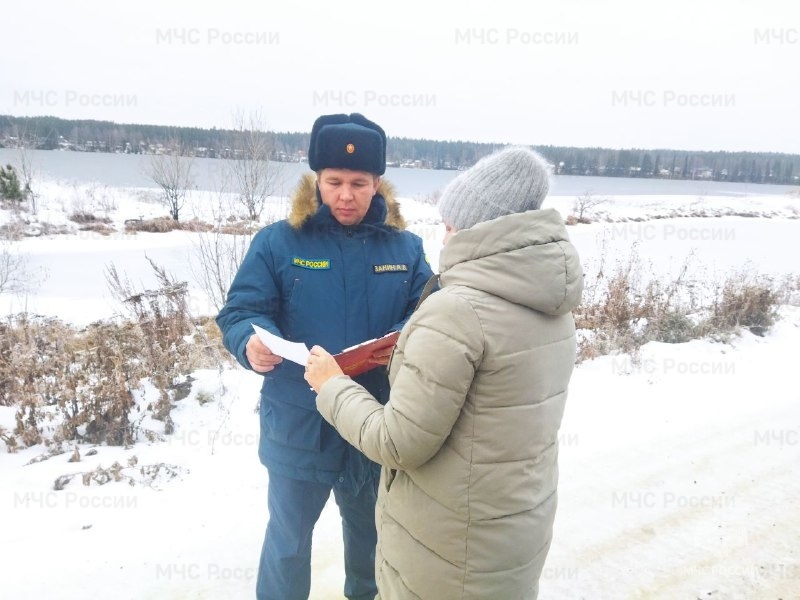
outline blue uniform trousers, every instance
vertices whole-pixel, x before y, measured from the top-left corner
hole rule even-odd
[[[307,600],[310,590],[312,532],[332,489],[331,485],[288,478],[269,470],[268,501],[269,518],[261,555],[257,583],[257,600]],[[344,595],[351,600],[373,600],[377,592],[375,580],[375,549],[377,538],[375,526],[375,508],[378,481],[369,481],[357,491],[333,488],[334,496],[342,518],[345,564],[345,578]]]

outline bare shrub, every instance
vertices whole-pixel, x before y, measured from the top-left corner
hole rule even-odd
[[[226,191],[229,185],[226,180],[217,182],[217,191],[216,204],[212,209],[216,227],[211,231],[199,235],[194,241],[194,259],[191,263],[192,275],[199,286],[213,303],[218,312],[225,304],[227,292],[248,248],[253,234],[261,227],[257,222],[248,220],[238,220],[231,215],[230,195]]]
[[[122,323],[95,323],[80,332],[57,321],[33,319],[26,316],[6,325],[0,349],[0,401],[18,406],[16,434],[25,445],[51,441],[76,440],[126,446],[135,439],[137,424],[134,419],[135,404],[133,394],[145,377],[149,378],[159,392],[159,400],[144,410],[165,423],[165,432],[171,433],[171,401],[181,373],[188,373],[193,367],[186,337],[193,329],[186,306],[186,284],[173,281],[163,270],[151,263],[159,281],[159,289],[137,292],[111,266],[107,274],[112,291],[128,309],[134,321]],[[52,421],[59,425],[48,428]]]
[[[184,204],[187,191],[191,188],[193,180],[192,175],[193,158],[187,155],[186,149],[181,142],[176,139],[171,139],[162,153],[151,155],[147,167],[147,173],[150,178],[162,191],[160,201],[169,208],[170,216],[175,222],[179,220],[180,212]]]
[[[169,414],[174,402],[187,395],[193,380],[187,375],[196,368],[219,367],[226,362],[219,332],[211,317],[193,322],[188,313],[186,283],[173,280],[166,272],[151,261],[158,284],[157,289],[138,291],[111,266],[107,271],[108,286],[127,310],[130,320],[98,322],[79,330],[58,320],[24,314],[8,317],[0,325],[0,405],[16,406],[16,425],[13,432],[1,431],[2,438],[9,450],[41,443],[58,446],[72,440],[98,444],[129,445],[142,433],[150,440],[160,435],[142,428],[143,419],[149,415],[164,422],[164,433],[172,433],[173,425]],[[158,399],[148,405],[136,400],[145,378],[157,389]]]
[[[38,200],[39,194],[35,191],[34,184],[34,177],[33,156],[31,151],[37,148],[39,144],[38,136],[32,132],[22,131],[19,136],[19,160],[20,172],[22,177],[23,193],[27,199],[29,204],[31,213],[36,215],[38,211]]]
[[[239,234],[227,235],[217,230],[206,234],[202,234],[197,238],[195,246],[195,255],[197,260],[192,262],[192,271],[195,279],[201,288],[211,300],[217,311],[221,310],[225,303],[227,292],[249,246],[251,238],[250,234],[243,235]]]
[[[23,234],[27,223],[20,219],[16,218],[0,226],[0,240],[5,241],[17,241],[23,238]]]
[[[686,314],[687,308],[681,305],[682,295],[678,292],[684,284],[689,262],[688,257],[679,274],[672,282],[665,284],[657,280],[643,281],[643,267],[635,244],[626,262],[621,262],[607,275],[605,265],[605,249],[595,279],[586,283],[583,301],[575,312],[576,328],[592,331],[591,339],[583,337],[581,351],[584,359],[614,351],[633,352],[649,340],[674,341],[674,325],[678,319]],[[665,330],[669,330],[670,334],[664,335]]]
[[[800,274],[791,274],[783,277],[781,281],[778,282],[777,287],[781,297],[779,303],[794,306],[800,306]]]
[[[7,431],[7,430],[0,425],[0,438],[6,445],[7,451],[10,453],[14,453],[18,450],[18,445],[15,436]]]
[[[743,327],[762,337],[777,320],[777,309],[781,296],[779,289],[771,279],[764,277],[757,277],[745,272],[739,272],[728,277],[720,287],[711,307],[710,314],[702,326],[703,330],[709,334],[728,334]]]
[[[257,111],[246,116],[241,112],[234,114],[234,129],[236,133],[232,141],[233,155],[230,165],[233,187],[239,202],[246,209],[248,218],[253,221],[260,220],[267,198],[272,194],[276,183],[279,167],[277,163],[269,161],[274,147],[273,135],[267,132],[261,112]]]
[[[186,343],[183,337],[191,333],[191,323],[187,303],[187,283],[173,280],[165,270],[148,258],[160,288],[138,292],[129,280],[120,275],[113,264],[107,268],[106,277],[111,293],[126,309],[148,342],[140,349],[141,357],[148,370],[152,382],[159,391],[160,398],[154,409],[154,417],[165,422],[167,429],[172,429],[169,414],[171,407],[171,391],[180,374],[190,371],[186,353],[182,351]]]
[[[135,406],[133,393],[147,374],[137,357],[138,349],[147,342],[134,327],[99,323],[90,326],[80,335],[73,338],[68,355],[70,372],[64,379],[65,386],[59,404],[63,418],[57,440],[79,440],[97,444],[104,442],[111,445],[130,445],[135,439],[134,425],[131,414]],[[70,368],[73,365],[80,365],[80,369]]]
[[[110,325],[95,324],[81,332],[55,319],[38,318],[23,314],[9,319],[3,325],[3,335],[0,347],[0,403],[17,406],[15,434],[26,447],[34,444],[78,440],[94,443],[127,444],[133,441],[133,431],[129,415],[133,405],[132,394],[144,374],[136,357],[137,349],[145,341],[132,331]]]
[[[662,313],[661,317],[658,321],[658,326],[653,339],[667,343],[682,343],[700,337],[700,331],[697,326],[688,315],[671,307]]]
[[[595,196],[592,191],[587,190],[584,194],[577,196],[573,205],[573,214],[569,215],[568,220],[571,216],[573,222],[567,224],[572,225],[579,223],[586,224],[591,223],[591,213],[599,206],[607,202],[608,199]]]
[[[27,261],[24,255],[20,254],[16,248],[9,242],[0,238],[0,294],[17,292],[24,289]]]

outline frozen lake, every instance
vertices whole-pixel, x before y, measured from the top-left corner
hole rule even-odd
[[[704,181],[581,176],[554,176],[551,193],[555,195],[580,195],[588,191],[603,195],[669,195],[714,196],[781,195],[793,190],[790,186]],[[33,167],[40,176],[66,183],[85,183],[94,182],[114,187],[155,187],[146,175],[147,155],[53,151],[31,151]],[[395,185],[400,195],[408,197],[425,196],[443,188],[459,172],[451,170],[388,168],[385,177]],[[195,158],[192,168],[196,189],[212,191],[231,163],[221,159]],[[279,175],[274,195],[289,195],[300,175],[309,171],[306,163],[274,163]],[[0,164],[18,164],[19,151],[10,149],[0,149]]]

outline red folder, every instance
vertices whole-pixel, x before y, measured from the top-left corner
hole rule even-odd
[[[375,368],[382,365],[371,360],[372,354],[378,350],[386,348],[393,347],[396,343],[400,333],[399,331],[395,331],[380,338],[369,340],[335,355],[334,358],[346,375],[355,376]]]

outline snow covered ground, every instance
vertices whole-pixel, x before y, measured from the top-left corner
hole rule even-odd
[[[649,343],[636,363],[626,356],[597,358],[576,367],[562,429],[560,502],[553,545],[541,583],[542,600],[655,598],[659,599],[800,598],[800,395],[793,376],[800,339],[800,308],[785,305],[780,323],[764,338],[745,333],[728,345],[702,339],[679,345]],[[191,394],[172,411],[177,430],[164,442],[141,441],[131,448],[80,446],[80,462],[69,462],[70,452],[31,463],[47,453],[41,445],[10,454],[0,447],[0,551],[3,557],[2,596],[10,598],[253,598],[257,561],[266,520],[266,473],[258,461],[256,404],[260,377],[234,368],[196,372]],[[693,277],[706,283],[743,267],[777,276],[798,271],[798,197],[703,197],[701,205],[727,217],[673,216],[696,214],[697,198],[614,197],[601,208],[612,222],[577,226],[569,230],[590,273],[604,251],[609,261],[626,258],[633,244],[654,275],[673,275],[693,250]],[[0,314],[26,309],[82,325],[118,311],[106,290],[103,269],[112,262],[134,281],[148,281],[147,255],[190,284],[194,313],[213,314],[211,304],[193,280],[190,266],[197,233],[103,235],[79,233],[20,241],[12,248],[28,261],[29,285],[27,295],[0,295]],[[119,231],[125,218],[158,216],[166,212],[139,190],[94,188],[97,206],[88,206],[86,190],[51,184],[43,190],[39,221],[65,225],[76,203],[96,211],[105,206]],[[314,534],[312,599],[342,598],[343,575],[340,524],[335,504],[330,501]],[[403,209],[436,266],[443,231],[433,207],[404,199]],[[207,216],[213,197],[196,194],[186,212]],[[546,202],[568,215],[574,198],[555,197]],[[0,426],[14,428],[14,408],[0,407]],[[109,469],[116,461],[118,481],[104,483],[96,468]],[[58,492],[52,488],[57,477],[75,474]],[[275,199],[275,214],[285,209],[285,200]],[[198,394],[214,400],[200,405]],[[732,216],[750,211],[759,217]]]

